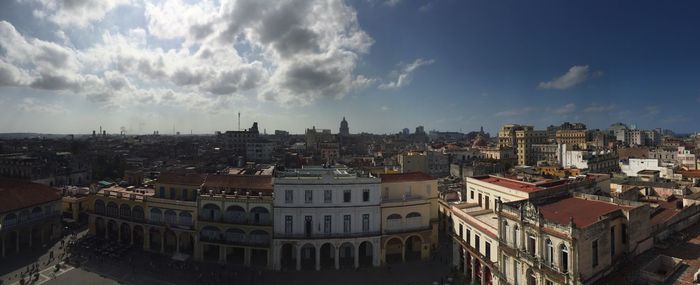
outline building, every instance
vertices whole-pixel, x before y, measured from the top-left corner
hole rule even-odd
[[[273,269],[291,268],[296,270],[347,267],[354,268],[361,266],[380,266],[381,230],[381,216],[380,203],[381,199],[380,178],[360,175],[343,168],[330,168],[310,167],[279,173],[273,180],[275,201],[274,207]]]
[[[569,145],[574,146],[580,149],[587,149],[587,133],[585,128],[583,129],[561,129],[556,131],[555,138],[555,142],[558,144],[565,144]]]
[[[273,190],[271,173],[257,172],[253,175],[241,174],[209,174],[204,182],[197,202],[199,214],[196,227],[199,234],[198,250],[201,254],[201,260],[223,264],[236,264],[266,268],[271,268],[271,255],[270,248],[272,240],[272,215],[273,211],[272,194]]]
[[[558,144],[532,144],[528,149],[528,155],[535,163],[532,165],[547,164],[553,164],[557,162],[557,152]]]
[[[345,118],[344,116],[341,122],[339,130],[339,135],[343,136],[347,136],[350,134],[349,131],[348,123]]]
[[[222,134],[217,132],[217,136],[224,141],[226,149],[230,151],[236,155],[243,156],[247,154],[246,148],[248,143],[257,140],[259,137],[259,133],[258,126],[257,122],[254,122],[251,128],[241,131],[227,131]]]
[[[381,244],[381,265],[414,260],[426,260],[437,246],[438,242],[438,182],[436,178],[420,172],[412,172],[410,173],[386,174],[381,175],[381,227],[382,231]]]
[[[272,161],[274,150],[276,145],[274,142],[263,139],[254,139],[256,140],[251,140],[246,143],[246,156],[245,156],[248,161],[261,162],[268,162]]]
[[[61,197],[56,190],[47,186],[31,182],[1,178],[0,183],[0,218],[0,259],[9,256],[29,252],[61,237]]]
[[[644,146],[648,140],[646,136],[647,132],[642,130],[636,129],[631,129],[633,130],[628,130],[629,144],[629,145],[638,146]]]
[[[626,125],[622,123],[613,123],[609,128],[610,133],[614,136],[617,141],[622,143],[623,144],[628,144],[630,140],[629,139],[629,134],[627,125]]]
[[[568,150],[566,145],[558,145],[557,152],[557,163],[564,168],[572,168],[585,169],[593,173],[611,173],[619,170],[619,158],[616,152],[610,150],[604,151],[572,150]]]
[[[314,125],[311,129],[306,129],[305,134],[306,149],[311,150],[318,150],[320,147],[320,143],[325,142],[330,142],[335,141],[335,137],[332,134],[330,129],[316,129]]]
[[[403,153],[398,156],[398,160],[402,173],[417,172],[422,172],[434,176],[441,177],[449,175],[449,157],[444,153],[436,151],[423,151],[421,152],[412,151]]]
[[[639,226],[650,223],[651,208],[646,204],[592,195],[576,193],[572,195],[556,196],[498,204],[497,211],[499,228],[498,267],[501,274],[509,284],[590,284],[615,270],[616,265],[626,261],[626,257],[637,255],[653,246],[654,240],[649,227]]]
[[[650,159],[630,158],[626,160],[621,160],[619,163],[621,172],[630,177],[636,177],[640,171],[647,170],[656,170],[660,171],[660,177],[669,179],[673,178],[673,169],[669,167],[663,166],[660,164],[658,159]]]
[[[532,126],[523,126],[515,124],[506,124],[501,127],[498,133],[498,147],[506,147],[515,148],[517,147],[516,136],[515,132],[519,130],[532,130],[535,128]]]
[[[541,145],[546,143],[547,137],[547,132],[545,131],[534,130],[530,127],[525,129],[515,131],[516,151],[517,156],[518,160],[518,165],[527,165],[532,166],[536,165],[537,161],[537,157],[535,155],[536,150],[533,147],[533,145]]]

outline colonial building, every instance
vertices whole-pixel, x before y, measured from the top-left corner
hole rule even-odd
[[[438,186],[437,179],[422,172],[414,172],[410,173],[388,174],[381,175],[381,194],[381,218],[382,238],[381,242],[382,248],[381,258],[382,264],[393,263],[414,260],[426,260],[437,246],[438,240]]]
[[[526,129],[520,130],[515,131],[516,152],[518,160],[518,165],[527,165],[532,166],[536,165],[537,161],[537,157],[535,155],[536,151],[533,145],[541,145],[546,143],[547,137],[547,131],[534,130],[531,128]]]
[[[343,168],[318,168],[311,167],[279,173],[274,179],[274,214],[273,267],[277,271],[284,268],[320,270],[322,268],[331,268],[369,266],[379,266],[381,241],[380,223],[381,219],[380,203],[381,197],[380,178],[360,175]]]
[[[0,258],[17,254],[41,247],[46,243],[61,237],[61,198],[56,190],[47,186],[35,183],[10,179],[0,179]]]
[[[270,247],[272,238],[272,175],[214,175],[210,174],[206,178],[198,199],[198,208],[199,212],[197,226],[201,258],[205,261],[261,267],[270,267],[271,263]]]

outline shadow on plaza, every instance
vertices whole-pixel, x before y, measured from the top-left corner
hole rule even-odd
[[[60,239],[43,245],[27,249],[20,249],[19,254],[15,251],[6,251],[6,256],[0,265],[0,276],[4,276],[19,270],[23,272],[26,271],[27,267],[35,264],[38,262],[40,267],[43,268],[48,264],[45,264],[48,259],[40,259],[45,255],[60,242]],[[60,258],[59,252],[54,252],[54,257],[53,262]],[[19,275],[19,272],[8,277],[16,277],[13,275]]]

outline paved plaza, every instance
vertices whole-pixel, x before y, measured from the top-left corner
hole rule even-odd
[[[31,266],[38,263],[21,256],[9,263],[0,265],[1,285],[12,285],[19,284],[19,277],[28,270],[32,271],[31,276],[39,276],[28,284],[40,285],[79,284],[101,285],[122,284],[144,285],[149,284],[251,284],[269,285],[276,284],[305,285],[309,284],[366,285],[414,285],[425,284],[430,285],[437,281],[447,285],[450,276],[450,254],[451,246],[449,242],[442,242],[439,252],[430,261],[399,264],[377,268],[361,268],[357,270],[288,271],[278,272],[230,265],[225,266],[207,263],[191,263],[185,268],[175,264],[165,256],[134,250],[117,259],[78,250],[71,250],[71,261],[78,260],[83,261],[73,266],[62,262],[61,270],[56,271],[55,264],[59,262],[57,257],[50,261],[47,254],[39,255],[38,269],[33,271]],[[55,254],[63,253],[59,243],[50,248]],[[458,284],[454,280],[451,284]]]

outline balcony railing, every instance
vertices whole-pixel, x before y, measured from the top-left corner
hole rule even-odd
[[[240,238],[213,237],[208,236],[204,235],[200,235],[199,240],[203,242],[216,243],[228,245],[249,246],[258,246],[262,247],[269,246],[270,242],[270,239]]]
[[[209,218],[205,216],[199,215],[199,221],[208,222],[221,223],[241,225],[249,225],[268,226],[272,225],[272,219],[270,218],[259,219],[257,220],[250,218],[229,218],[223,217],[213,218]]]
[[[377,236],[381,234],[379,231],[368,231],[366,232],[339,233],[313,233],[309,234],[303,233],[275,233],[275,238],[300,239],[312,239],[335,238],[353,238],[362,237]]]
[[[396,227],[388,228],[384,228],[383,232],[386,234],[394,234],[412,232],[428,230],[432,229],[430,225],[426,226],[419,225],[415,226],[410,226],[405,226]]]

